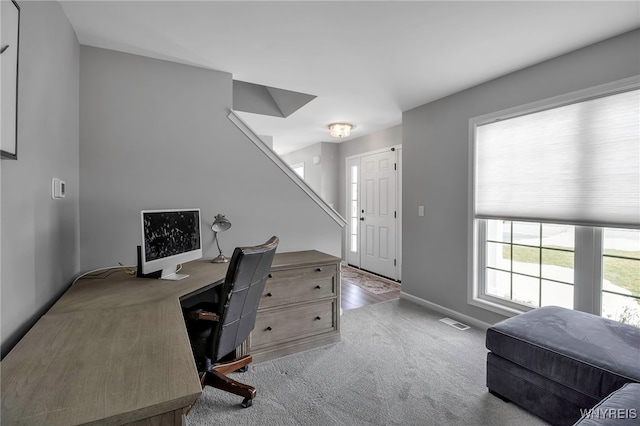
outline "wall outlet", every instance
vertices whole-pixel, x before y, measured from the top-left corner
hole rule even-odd
[[[424,206],[420,205],[422,206],[418,206],[418,216],[422,217],[423,215],[424,217]]]
[[[60,199],[65,197],[66,193],[66,182],[56,178],[52,178],[52,198],[55,199]]]

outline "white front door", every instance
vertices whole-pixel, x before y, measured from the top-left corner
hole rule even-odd
[[[396,275],[396,157],[395,150],[369,155],[361,159],[361,174],[362,190],[361,213],[362,228],[361,235],[361,268],[395,279]]]
[[[348,263],[361,268],[393,279],[399,279],[397,256],[398,250],[398,241],[397,176],[397,150],[392,149],[348,160],[347,169],[349,176],[349,229],[348,242],[350,249],[348,253]]]

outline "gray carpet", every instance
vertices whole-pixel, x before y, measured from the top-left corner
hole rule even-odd
[[[207,387],[187,418],[187,426],[206,425],[490,425],[494,426],[541,425],[546,424],[510,403],[506,403],[489,394],[485,386],[485,362],[484,331],[473,329],[461,331],[438,321],[442,315],[404,300],[398,300],[347,311],[342,315],[342,342],[269,361],[253,364],[247,373],[232,373],[232,377],[256,387],[258,392],[252,408],[240,408],[241,398]]]

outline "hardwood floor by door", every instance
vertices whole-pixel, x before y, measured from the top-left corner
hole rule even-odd
[[[398,285],[396,289],[380,294],[375,294],[364,289],[356,285],[351,283],[343,278],[341,284],[341,306],[344,311],[357,308],[364,306],[388,301],[398,299],[400,294],[400,286]]]

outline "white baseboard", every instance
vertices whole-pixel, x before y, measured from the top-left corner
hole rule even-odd
[[[400,298],[407,300],[435,311],[444,314],[461,322],[483,330],[486,330],[492,325],[478,320],[474,318],[426,300],[401,291]]]

